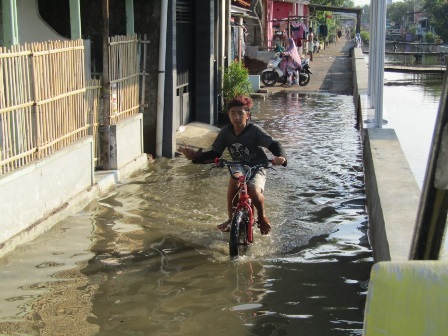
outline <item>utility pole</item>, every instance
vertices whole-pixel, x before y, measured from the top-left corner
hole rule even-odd
[[[110,92],[109,67],[108,38],[109,40],[109,0],[102,0],[102,9],[103,27],[102,38],[103,60],[102,83],[103,114],[102,123],[99,128],[100,142],[100,150],[101,166],[103,170],[107,170],[111,168],[110,161],[110,110]]]

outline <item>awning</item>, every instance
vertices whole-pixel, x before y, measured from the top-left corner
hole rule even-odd
[[[239,5],[249,8],[250,6],[250,2],[245,1],[241,0],[232,0],[232,2],[237,3],[235,4]]]

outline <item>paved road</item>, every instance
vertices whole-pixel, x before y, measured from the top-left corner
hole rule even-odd
[[[342,39],[313,55],[313,61],[310,62],[310,69],[312,73],[311,81],[307,86],[301,87],[296,85],[286,88],[277,85],[273,87],[262,87],[262,89],[266,89],[270,92],[275,92],[285,90],[291,91],[328,93],[344,95],[353,95],[353,89],[352,59],[350,55],[350,48],[354,44],[343,37]]]

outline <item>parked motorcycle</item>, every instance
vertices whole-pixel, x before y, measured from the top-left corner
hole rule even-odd
[[[266,86],[273,86],[277,83],[283,84],[287,83],[287,79],[285,75],[282,71],[279,66],[282,59],[282,53],[278,52],[274,56],[268,63],[267,69],[263,70],[261,75],[261,79],[262,83]],[[309,60],[305,58],[302,62],[301,70],[299,71],[294,71],[293,77],[293,81],[297,81],[300,86],[306,86],[309,82],[312,74],[310,70]],[[299,79],[295,78],[297,72],[299,72]],[[301,69],[299,67],[297,70]]]

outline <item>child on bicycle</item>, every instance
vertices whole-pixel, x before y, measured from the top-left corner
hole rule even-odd
[[[202,153],[202,150],[196,151],[187,146],[178,148],[183,153],[187,159],[192,160],[193,163],[207,163],[214,162],[215,158],[220,157],[226,148],[228,149],[233,161],[237,161],[244,162],[249,165],[259,163],[268,159],[262,147],[266,148],[274,155],[273,164],[278,165],[286,165],[286,155],[280,143],[273,139],[264,129],[257,125],[250,122],[250,110],[253,105],[253,101],[250,97],[242,96],[238,96],[227,103],[228,114],[231,124],[226,126],[220,130],[210,150]],[[264,204],[265,200],[263,193],[266,179],[266,169],[259,169],[253,179],[248,180],[248,192],[254,206],[257,211],[259,225],[261,234],[265,235],[270,232],[271,226],[267,217],[266,217]],[[230,230],[232,214],[232,202],[235,196],[238,192],[238,181],[230,177],[227,192],[227,207],[228,219],[223,223],[217,226],[221,231],[226,232]]]

